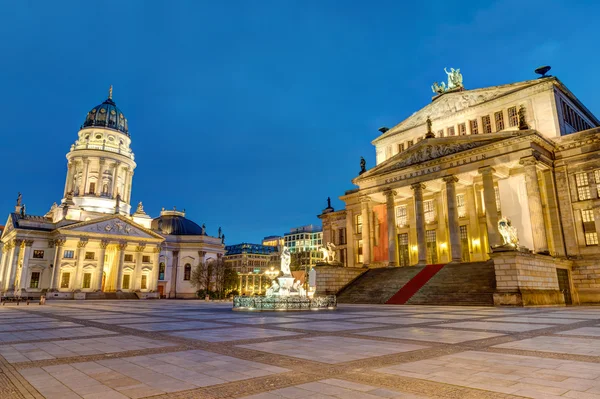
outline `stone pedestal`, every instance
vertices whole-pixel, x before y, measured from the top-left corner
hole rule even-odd
[[[342,289],[361,275],[370,269],[366,268],[358,268],[338,267],[328,265],[324,266],[315,267],[316,275],[316,290],[315,295],[335,295]]]

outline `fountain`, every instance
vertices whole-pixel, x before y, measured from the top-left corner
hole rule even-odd
[[[271,286],[267,291],[265,296],[235,296],[233,303],[233,310],[240,311],[287,311],[310,310],[335,310],[337,305],[335,295],[309,297],[301,282],[293,277],[290,270],[291,256],[288,248],[284,246],[281,256],[280,268],[283,275],[273,280]]]

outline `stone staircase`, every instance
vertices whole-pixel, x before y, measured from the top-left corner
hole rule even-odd
[[[86,299],[89,300],[105,299],[109,300],[126,299],[140,299],[135,293],[131,292],[91,292],[86,294]]]
[[[493,294],[496,288],[496,279],[493,261],[484,262],[476,262],[449,264],[446,265],[435,275],[415,294],[405,303],[411,305],[417,304],[438,305],[454,305],[493,306]]]
[[[352,282],[337,294],[338,303],[382,304],[385,303],[416,275],[425,267],[411,267],[381,268],[370,269],[365,273]]]

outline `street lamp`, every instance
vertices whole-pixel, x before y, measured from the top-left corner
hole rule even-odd
[[[275,270],[273,266],[271,266],[269,270],[265,271],[265,275],[271,279],[272,280],[276,278],[279,274],[280,272],[279,270]]]

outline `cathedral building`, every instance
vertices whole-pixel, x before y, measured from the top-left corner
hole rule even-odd
[[[220,257],[225,253],[222,237],[207,236],[206,229],[185,218],[185,212],[163,210],[158,218],[153,219],[146,214],[140,201],[132,214],[131,197],[134,171],[137,166],[131,144],[128,121],[113,100],[111,87],[108,98],[102,103],[89,111],[74,143],[67,154],[67,172],[62,200],[58,206],[55,202],[45,215],[31,215],[27,213],[20,194],[13,213],[9,215],[0,239],[2,254],[0,261],[0,292],[9,296],[17,294],[37,297],[46,291],[49,298],[159,297],[195,297],[195,289],[189,282],[192,268],[201,262]]]
[[[322,214],[324,242],[336,242],[349,267],[406,267],[439,264],[493,261],[496,274],[495,304],[552,304],[600,302],[600,250],[598,236],[600,229],[600,122],[558,78],[544,75],[538,79],[478,89],[465,89],[459,71],[451,70],[448,87],[435,84],[433,101],[392,128],[380,128],[381,135],[373,141],[377,164],[368,170],[362,162],[360,173],[351,181],[357,186],[340,197],[346,206],[343,210],[326,209]]]

